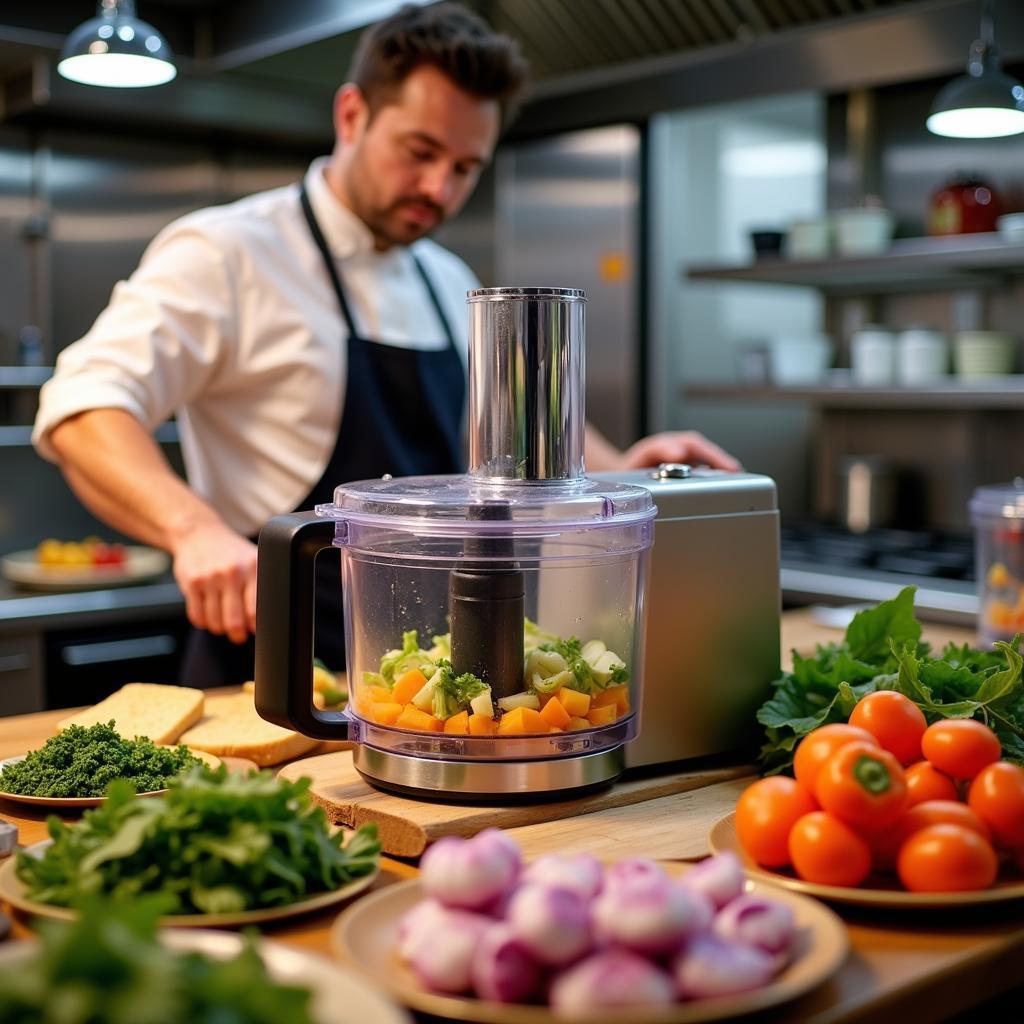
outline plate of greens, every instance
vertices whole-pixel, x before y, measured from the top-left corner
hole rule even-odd
[[[71,726],[46,741],[40,749],[0,761],[0,799],[58,810],[96,807],[103,803],[107,786],[116,779],[129,780],[140,797],[165,792],[171,779],[183,772],[202,764],[215,768],[222,764],[218,757],[182,746],[157,745],[145,737],[127,739],[117,734],[111,721],[86,727]]]
[[[410,1024],[409,1016],[356,975],[323,957],[268,940],[217,931],[165,929],[156,934],[160,900],[115,904],[92,900],[84,904],[79,918],[70,926],[49,923],[40,940],[8,944],[0,950],[0,1019],[16,1024],[68,1018],[68,1006],[75,1007],[74,1019],[103,1024],[128,1024],[158,1020],[172,1024],[228,1019],[235,1024],[332,1024],[340,1019],[388,1024]]]
[[[153,895],[165,900],[164,924],[193,927],[239,926],[276,920],[335,906],[371,886],[378,873],[380,846],[375,825],[364,826],[354,833],[333,830],[308,793],[309,779],[290,782],[266,773],[243,775],[198,767],[172,781],[166,794],[138,801],[130,784],[118,780],[110,785],[106,802],[69,825],[53,817],[47,821],[51,839],[22,850],[0,868],[0,895],[18,909],[42,917],[74,919],[78,901],[93,893],[117,903]]]

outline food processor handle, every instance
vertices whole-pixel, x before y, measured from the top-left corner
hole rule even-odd
[[[315,584],[314,566],[317,553],[333,544],[336,522],[309,511],[273,517],[262,529],[258,539],[256,636],[255,641],[255,707],[261,718],[318,739],[348,739],[350,721],[343,712],[318,710],[313,704],[313,647]]]

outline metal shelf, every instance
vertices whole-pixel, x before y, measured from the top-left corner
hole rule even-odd
[[[961,236],[895,240],[886,252],[868,256],[841,256],[817,260],[792,260],[781,257],[765,257],[747,265],[697,264],[683,269],[683,276],[692,281],[751,283],[812,287],[831,294],[856,294],[945,289],[999,288],[1012,275],[1024,275],[1024,244],[1010,243],[996,232]]]
[[[0,366],[0,390],[29,390],[38,388],[48,380],[54,373],[54,367],[46,366]]]
[[[825,383],[816,386],[784,387],[722,383],[686,384],[681,389],[682,397],[692,399],[780,402],[802,402],[828,408],[970,410],[975,409],[1024,411],[1024,374],[967,383],[953,380],[928,387],[896,387],[886,388],[858,387],[847,382]]]

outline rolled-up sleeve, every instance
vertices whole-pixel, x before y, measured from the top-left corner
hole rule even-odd
[[[152,431],[211,385],[221,367],[230,362],[237,331],[230,250],[205,226],[186,219],[167,228],[151,243],[134,275],[116,285],[109,304],[86,335],[59,354],[54,375],[41,389],[39,410],[33,430],[33,443],[43,458],[56,459],[48,437],[55,426],[69,417],[98,407],[126,410]]]

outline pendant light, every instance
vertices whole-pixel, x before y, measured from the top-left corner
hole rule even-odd
[[[926,123],[929,130],[938,135],[960,138],[988,138],[1008,136],[1024,132],[1024,85],[1002,71],[994,40],[994,0],[983,0],[981,28],[981,37],[971,45],[966,74],[947,84],[938,94]]]
[[[67,38],[57,69],[63,77],[82,84],[119,88],[134,88],[160,85],[172,80],[177,74],[171,51],[164,37],[151,25],[135,17],[135,0],[100,0],[96,17],[78,26]]]

